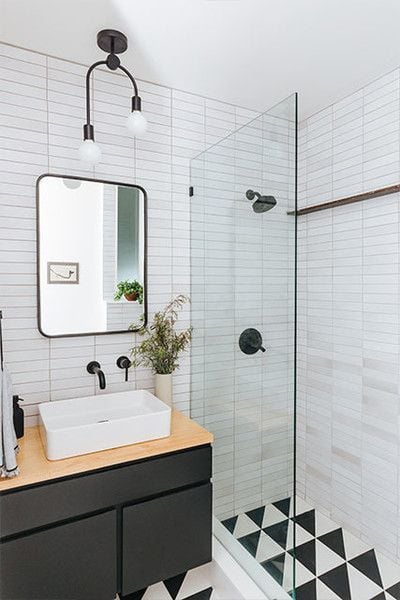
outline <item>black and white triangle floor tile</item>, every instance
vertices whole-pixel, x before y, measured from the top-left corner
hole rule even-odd
[[[123,600],[217,600],[217,594],[209,582],[207,575],[207,570],[200,567],[188,572],[150,586],[147,588],[123,597]]]
[[[298,600],[400,600],[400,566],[374,550],[352,534],[340,527],[336,523],[301,499],[286,498],[266,506],[261,506],[223,521],[225,526],[239,542],[285,590]],[[293,591],[293,574],[295,568],[296,596]]]

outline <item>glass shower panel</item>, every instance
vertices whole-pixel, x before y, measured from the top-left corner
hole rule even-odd
[[[211,430],[219,441],[214,450],[214,469],[215,477],[214,504],[216,513],[223,516],[234,514],[234,444],[235,422],[235,283],[234,272],[235,262],[234,253],[235,249],[234,230],[235,221],[234,206],[234,168],[235,156],[234,139],[228,138],[200,157],[192,163],[192,181],[194,189],[191,205],[191,286],[193,336],[191,363],[191,415]]]
[[[217,520],[215,532],[237,557],[237,547],[254,561],[257,582],[264,577],[267,585],[270,577],[289,592],[294,587],[292,554],[284,551],[293,549],[293,522],[288,518],[294,515],[294,474],[295,282],[296,219],[294,214],[296,198],[296,96],[291,96],[196,157],[191,164],[193,195],[191,199],[191,286],[193,338],[191,361],[191,415],[214,434],[214,513]],[[250,354],[244,353],[239,346],[239,337],[249,329],[260,333],[265,352],[251,347],[257,333],[250,332]]]

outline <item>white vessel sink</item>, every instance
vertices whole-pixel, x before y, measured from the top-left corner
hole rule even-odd
[[[146,390],[137,390],[44,403],[39,405],[40,431],[47,458],[51,461],[165,437],[170,436],[171,408]]]

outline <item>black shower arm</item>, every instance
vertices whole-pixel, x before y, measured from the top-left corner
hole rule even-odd
[[[86,75],[86,124],[84,127],[85,139],[93,139],[94,134],[91,122],[91,112],[90,83],[90,77],[93,71],[99,66],[104,65],[108,66],[107,59],[102,61],[98,61],[92,64],[89,68]],[[117,68],[119,69],[127,75],[131,82],[134,90],[134,98],[138,98],[138,88],[135,79],[127,69],[120,64]]]

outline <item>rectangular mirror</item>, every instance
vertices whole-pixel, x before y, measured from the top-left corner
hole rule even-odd
[[[40,332],[47,337],[57,337],[114,333],[140,329],[147,317],[146,286],[146,231],[147,199],[145,190],[139,186],[77,177],[54,175],[42,175],[37,182],[37,262],[38,284],[38,324]]]

